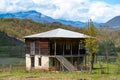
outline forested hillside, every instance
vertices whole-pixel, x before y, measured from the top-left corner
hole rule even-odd
[[[20,40],[15,38],[16,37],[8,36],[5,32],[1,32],[0,30],[0,46],[23,46],[24,44],[24,42]]]
[[[38,23],[31,20],[25,19],[12,19],[8,18],[10,19],[0,19],[0,31],[6,32],[8,35],[19,39],[23,39],[24,37],[24,36],[33,34],[42,32],[56,28],[62,27],[60,28],[66,28],[70,29],[77,30],[77,28],[73,28],[69,26],[70,27],[60,24],[62,23],[58,23],[46,24]]]
[[[9,51],[9,49],[10,47],[15,45],[20,46],[19,49],[22,49],[24,52],[24,47],[20,48],[22,47],[19,45],[24,45],[24,36],[30,35],[33,34],[42,32],[50,30],[57,28],[63,28],[78,32],[86,34],[90,34],[87,31],[87,26],[83,28],[77,28],[70,26],[64,25],[60,23],[56,23],[46,24],[38,23],[31,20],[25,19],[20,19],[11,18],[7,19],[0,19],[0,44],[1,48],[0,52],[4,53],[4,55],[7,49],[8,51],[6,52],[10,52],[11,48]],[[113,47],[114,47],[114,52],[116,49],[119,53],[120,51],[120,30],[109,29],[105,28],[96,28],[96,33],[97,35],[95,36],[97,40],[98,40],[100,44],[99,53],[103,53],[104,55],[103,51],[104,53],[106,49],[103,50],[103,47],[107,45],[112,47],[108,48],[112,55],[114,53],[110,51],[113,51]],[[16,50],[17,50],[17,54],[18,54],[19,50],[16,49],[15,50],[15,51],[11,51],[10,56],[11,54],[11,53],[16,52]],[[6,48],[7,45],[9,48]],[[14,55],[16,55],[15,53]]]
[[[7,19],[0,19],[0,31],[7,33],[8,35],[18,39],[20,40],[24,40],[24,36],[33,34],[42,32],[57,28],[63,28],[75,31],[82,33],[89,34],[86,32],[86,28],[87,26],[84,28],[77,28],[61,24],[62,23],[60,23],[44,24],[35,22],[31,20],[25,19],[20,19],[11,18]],[[104,29],[106,28],[98,28],[100,29],[96,29],[97,34],[96,38],[100,41],[105,40],[107,39],[112,40],[115,42],[116,46],[120,46],[119,42],[120,40],[120,30],[106,29],[108,28]]]

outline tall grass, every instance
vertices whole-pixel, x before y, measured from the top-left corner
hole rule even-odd
[[[92,72],[92,74],[89,74],[89,71],[85,71],[87,70],[80,72],[82,71],[72,72],[66,72],[52,71],[36,70],[26,71],[25,68],[25,59],[23,58],[10,58],[6,57],[8,58],[0,58],[0,80],[119,80],[120,78],[120,74],[117,73],[118,69],[118,64],[117,66],[116,62],[111,62],[107,64],[108,63],[102,62],[96,62],[94,67],[95,67]],[[109,69],[106,68],[109,67]],[[5,65],[2,65],[3,64]],[[100,66],[101,65],[103,66]]]
[[[41,71],[32,71],[18,70],[14,70],[16,71],[6,72],[1,72],[0,75],[0,79],[3,79],[14,78],[14,80],[21,80],[19,79],[26,80],[118,80],[120,79],[120,75],[112,74],[92,74],[77,72],[55,72]],[[6,77],[7,76],[9,77]]]
[[[88,71],[80,72],[81,71],[75,72],[64,72],[54,71],[50,71],[36,70],[26,71],[25,68],[19,69],[20,68],[16,69],[12,69],[11,71],[7,70],[9,71],[0,71],[0,79],[4,79],[7,80],[8,78],[14,80],[119,80],[120,78],[120,74],[118,74],[114,71],[118,68],[117,67],[115,63],[109,63],[109,74],[107,71],[106,65],[107,66],[105,63],[102,63],[103,67],[102,69],[104,72],[105,73],[101,73],[101,66],[100,68],[99,63],[96,63],[95,65],[95,69],[93,69],[92,74],[89,74]]]

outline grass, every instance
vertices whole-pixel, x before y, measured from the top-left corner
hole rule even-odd
[[[101,71],[99,67],[99,64],[97,63],[95,64],[95,68],[92,73],[93,74],[89,74],[87,71],[83,72],[66,72],[50,71],[37,71],[39,70],[31,71],[27,71],[23,69],[19,70],[20,69],[9,71],[5,72],[7,71],[1,71],[0,74],[0,80],[119,80],[120,78],[120,74],[116,74],[112,69],[116,67],[117,66],[112,65],[114,64],[112,63],[113,64],[109,63],[109,67],[113,67],[109,69],[109,71],[110,69],[109,74],[106,69],[106,65],[104,63],[104,71],[106,72],[101,74],[100,71]]]
[[[16,70],[18,71],[6,72],[1,72],[0,75],[0,80],[5,80],[9,79],[14,80],[81,80],[79,79],[86,80],[118,80],[120,79],[120,75],[114,74],[90,74],[78,72],[55,72],[41,71],[30,71],[30,72],[23,70]]]
[[[95,70],[93,70],[94,73],[115,73],[117,68],[118,68],[117,62],[106,63],[102,62],[97,62],[94,67],[95,67]],[[97,71],[98,72],[96,72],[96,71]]]
[[[24,58],[20,58],[10,57],[0,57],[0,62],[1,66],[2,64],[6,65],[15,64],[24,64],[25,66],[25,59]]]
[[[15,64],[19,66],[17,67],[20,67],[19,64],[23,64],[24,66],[24,70],[23,68],[19,69],[20,68],[14,69],[0,70],[0,80],[120,80],[120,74],[118,74],[116,73],[117,67],[115,62],[108,63],[109,67],[109,69],[107,69],[107,64],[102,62],[99,62],[95,63],[95,67],[94,65],[95,69],[92,72],[92,74],[89,74],[88,71],[80,72],[66,72],[50,71],[37,71],[39,70],[31,71],[26,71],[25,68],[25,59],[23,58],[0,58],[0,64],[4,64],[4,63],[8,65],[9,64]],[[102,70],[101,67],[99,65],[101,64],[102,66]],[[104,71],[104,73],[101,73],[101,71]]]
[[[20,57],[24,56],[25,52],[24,48],[25,50],[25,46],[0,46],[0,57],[8,57],[15,56]]]

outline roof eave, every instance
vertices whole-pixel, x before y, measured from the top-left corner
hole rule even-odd
[[[89,37],[24,37],[24,39],[29,38],[70,38],[74,39],[87,38],[91,38]]]

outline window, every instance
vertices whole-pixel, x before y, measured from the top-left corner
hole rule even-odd
[[[34,67],[34,56],[31,56],[31,67]]]
[[[70,43],[67,42],[66,45],[66,50],[70,50]]]
[[[64,52],[65,55],[70,55],[71,54],[71,50],[69,49],[71,49],[71,45],[70,42],[66,42],[65,47],[65,52],[64,50],[65,54]]]
[[[33,55],[35,54],[35,42],[34,41],[30,43],[30,54]]]
[[[41,67],[41,58],[39,58],[39,64]]]
[[[49,44],[50,44],[50,54],[53,55],[54,53],[55,45],[54,47],[54,42],[51,41]]]
[[[84,47],[84,43],[83,42],[79,42],[79,49],[83,49]]]

